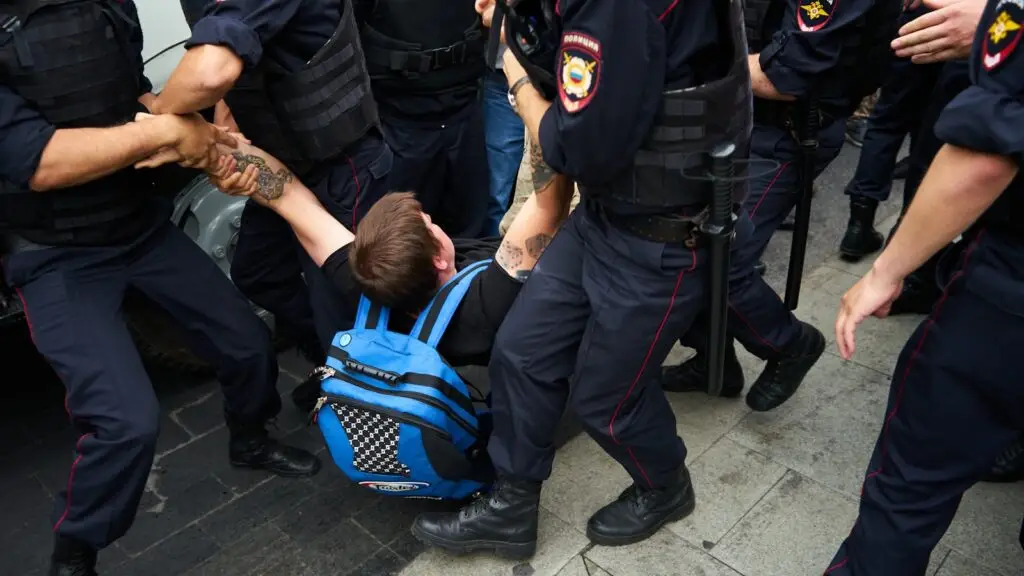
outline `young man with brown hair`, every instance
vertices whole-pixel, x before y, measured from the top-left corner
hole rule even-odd
[[[230,152],[234,160],[220,168],[223,179],[211,174],[211,180],[227,193],[247,195],[278,213],[290,224],[303,247],[339,291],[354,315],[361,293],[393,310],[392,318],[408,317],[407,329],[432,295],[464,266],[486,259],[495,259],[472,283],[438,349],[452,365],[487,365],[495,335],[531,270],[568,214],[573,188],[570,181],[542,166],[532,166],[534,190],[502,238],[477,240],[453,239],[431,220],[411,193],[392,193],[379,200],[367,213],[354,235],[323,208],[314,195],[288,172],[276,158],[242,141],[238,149]],[[394,329],[403,329],[398,321]]]

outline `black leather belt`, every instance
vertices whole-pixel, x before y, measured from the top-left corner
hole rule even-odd
[[[645,215],[623,215],[610,212],[606,212],[607,219],[611,224],[645,240],[662,243],[677,243],[682,242],[687,248],[697,248],[703,245],[704,237],[700,230],[702,221],[708,211],[704,211],[696,217],[686,217],[667,214]]]

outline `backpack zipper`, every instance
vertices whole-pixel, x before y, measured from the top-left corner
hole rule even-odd
[[[443,412],[458,425],[474,438],[478,438],[478,433],[474,432],[473,428],[470,424],[441,401],[425,394],[413,392],[381,388],[365,384],[346,374],[329,367],[327,367],[323,378],[334,377],[365,390],[385,395],[397,396],[419,401]],[[337,401],[344,403],[350,403],[346,398],[337,397]]]
[[[397,421],[416,426],[428,429],[436,433],[448,442],[452,441],[451,435],[437,426],[431,423],[411,415],[399,413],[395,411],[343,397],[331,395],[320,396],[317,405],[319,407],[317,411],[325,405],[341,404],[385,415]]]

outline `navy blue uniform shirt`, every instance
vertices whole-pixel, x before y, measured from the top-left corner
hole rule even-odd
[[[669,0],[559,0],[555,8],[562,22],[563,35],[556,68],[559,95],[540,123],[539,138],[545,162],[557,172],[568,176],[582,185],[598,186],[609,181],[631,165],[635,155],[651,128],[664,91],[701,84],[704,65],[721,55],[713,55],[718,39],[714,0],[690,0],[682,3]]]
[[[759,62],[765,74],[779,92],[800,98],[807,96],[822,74],[839,66],[842,56],[842,49],[848,35],[860,33],[853,25],[873,6],[875,0],[773,0],[786,4],[780,28],[776,30],[760,53]]]
[[[186,44],[186,48],[204,44],[224,46],[232,50],[242,61],[246,68],[256,66],[265,59],[289,72],[301,69],[329,39],[340,23],[344,4],[342,0],[181,0],[189,22],[196,22],[192,27],[192,35]]]
[[[8,86],[0,84],[0,178],[26,190],[38,167],[43,151],[56,130],[32,105]],[[140,95],[152,90],[152,85],[145,75],[142,63],[143,36],[136,5],[133,0],[124,0],[121,6],[123,13],[131,20],[134,26],[130,41],[139,63]]]

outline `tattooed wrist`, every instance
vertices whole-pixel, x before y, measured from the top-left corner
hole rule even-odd
[[[511,274],[515,272],[522,263],[523,257],[523,251],[520,247],[510,244],[507,240],[503,240],[495,256],[495,260],[502,269]]]
[[[286,168],[282,168],[275,173],[272,167],[268,165],[264,158],[255,154],[245,154],[236,151],[231,153],[236,162],[236,170],[243,173],[249,165],[255,165],[257,169],[257,194],[269,201],[279,199],[283,193],[285,185],[293,181],[294,175]]]

